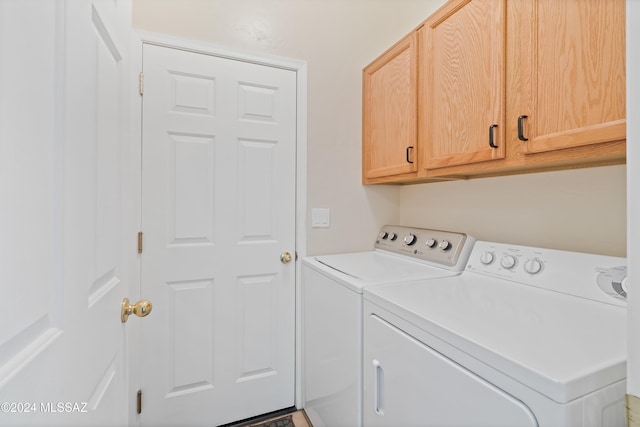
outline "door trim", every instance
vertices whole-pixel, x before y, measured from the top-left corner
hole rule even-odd
[[[133,185],[132,197],[124,207],[130,211],[133,218],[132,222],[140,228],[142,217],[141,212],[142,116],[142,98],[138,91],[139,74],[142,69],[142,52],[144,44],[160,46],[289,70],[296,73],[296,225],[296,240],[294,249],[297,253],[295,287],[296,314],[295,341],[295,404],[298,409],[302,409],[301,364],[301,277],[300,261],[306,256],[307,168],[307,62],[268,54],[256,54],[239,50],[231,50],[211,43],[134,29],[132,39],[131,84],[135,86],[131,88],[131,139],[130,154],[132,159],[130,171],[130,181]],[[137,321],[129,325],[128,347],[129,396],[135,396],[140,386],[140,350],[139,343],[140,327]],[[131,251],[127,252],[127,263],[130,267],[130,299],[138,301],[141,297],[141,258],[137,251],[137,238],[131,235]],[[134,426],[140,424],[135,405],[130,397],[129,408],[129,425]]]

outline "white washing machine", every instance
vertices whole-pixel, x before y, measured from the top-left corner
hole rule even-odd
[[[456,277],[364,289],[364,426],[510,426],[593,426],[608,427],[625,426],[626,332],[626,259],[485,242],[476,242],[465,271]]]
[[[384,226],[377,238],[373,251],[311,257],[304,259],[302,265],[303,333],[303,394],[306,412],[315,427],[357,427],[362,425],[362,351],[363,289],[379,285],[416,280],[427,280],[460,274],[464,269],[475,240],[467,234],[399,226]]]

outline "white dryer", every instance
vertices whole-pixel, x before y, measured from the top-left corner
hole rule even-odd
[[[303,394],[306,412],[315,427],[357,427],[362,425],[362,327],[363,304],[362,293],[364,288],[415,280],[427,280],[460,274],[464,269],[474,242],[473,238],[463,233],[396,226],[384,226],[377,237],[374,250],[365,252],[309,257],[304,259],[302,265],[302,284]]]
[[[541,426],[591,426],[608,427],[625,426],[626,332],[625,259],[486,242],[476,242],[465,271],[456,277],[365,289],[364,352],[364,423],[367,427],[382,426]]]

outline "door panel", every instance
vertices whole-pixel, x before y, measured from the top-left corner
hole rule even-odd
[[[364,361],[364,426],[438,426],[537,427],[538,423],[530,409],[522,402],[429,347],[376,315],[371,313],[365,318]]]
[[[382,177],[414,172],[417,170],[417,92],[418,82],[417,71],[418,65],[417,42],[415,34],[409,34],[391,49],[363,70],[363,179]]]
[[[424,163],[426,170],[505,158],[504,128],[505,72],[505,1],[481,0],[462,0],[451,3],[429,18],[425,26],[419,30],[422,62],[427,69],[424,88],[421,92],[422,104],[426,106],[421,122],[423,127]],[[491,125],[498,125],[493,130],[495,147],[490,147],[489,138]]]
[[[128,137],[127,104],[131,1],[51,1],[33,8],[31,3],[0,0],[0,90],[3,94],[0,109],[1,149],[0,158],[0,224],[2,234],[0,275],[7,294],[0,303],[1,321],[4,333],[0,338],[0,402],[32,403],[30,412],[1,413],[3,425],[126,425],[127,407],[125,352],[125,332],[120,321],[120,300],[126,295],[128,280],[123,263],[122,239],[126,226],[122,203],[127,194],[124,143]]]
[[[203,305],[202,301],[210,301],[212,294],[212,281],[194,281],[192,282],[175,282],[169,284],[169,297],[170,319],[169,336],[171,348],[175,349],[170,360],[168,373],[170,374],[170,378],[168,394],[173,395],[188,393],[211,387],[214,382],[212,377],[213,355],[213,344],[211,338],[212,312],[211,305]],[[197,306],[198,310],[192,310]],[[190,333],[181,333],[187,331]]]
[[[171,208],[173,229],[170,245],[174,246],[187,245],[197,243],[213,244],[212,232],[213,204],[213,193],[212,188],[214,139],[210,137],[189,135],[183,135],[168,133],[172,160],[172,170],[167,171],[170,175],[170,192],[173,196],[171,202]]]
[[[526,39],[531,40],[531,50],[533,57],[530,74],[524,77],[531,82],[530,91],[524,92],[532,104],[528,119],[530,132],[525,152],[535,153],[612,141],[620,141],[626,138],[625,83],[625,0],[598,2],[574,0],[560,2],[545,0],[532,3],[531,25],[522,29]]]
[[[141,419],[144,425],[173,424],[218,425],[294,405],[295,263],[281,264],[279,257],[283,251],[295,252],[295,172],[296,72],[146,44],[143,48],[145,83],[143,106],[142,226],[145,238],[142,259],[142,294],[154,302],[154,316],[142,325],[143,362],[141,378],[145,404]]]

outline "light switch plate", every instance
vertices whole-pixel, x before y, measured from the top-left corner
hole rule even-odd
[[[312,228],[330,228],[330,208],[312,208]]]

